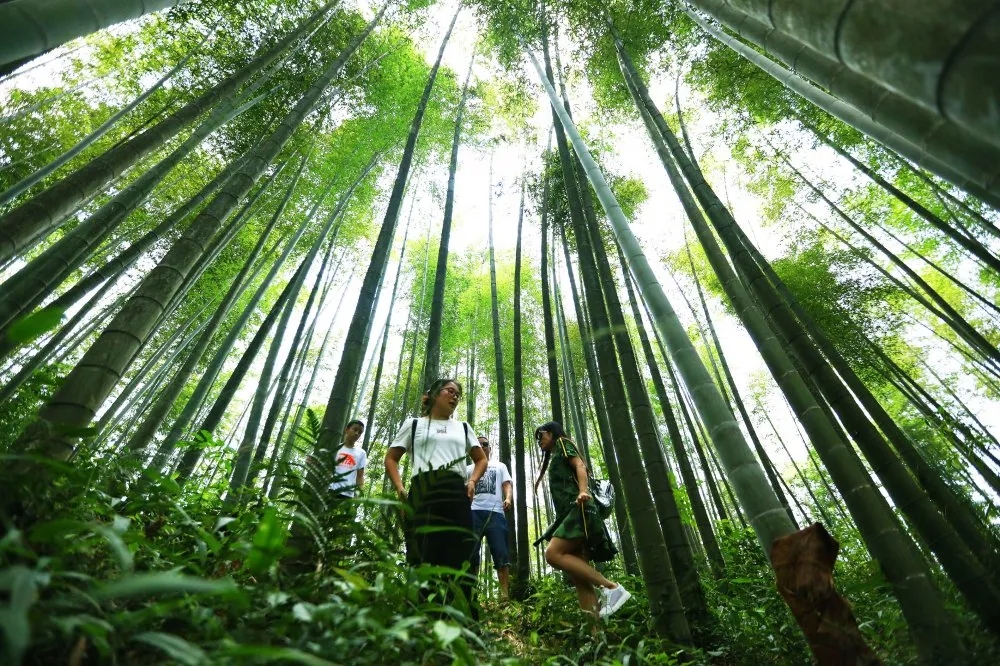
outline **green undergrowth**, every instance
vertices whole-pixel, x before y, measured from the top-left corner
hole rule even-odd
[[[6,481],[16,502],[7,502],[7,528],[0,542],[0,629],[3,633],[3,664],[397,664],[675,663],[658,642],[645,638],[640,589],[632,582],[637,598],[606,629],[593,636],[570,588],[554,576],[535,581],[533,594],[522,603],[483,602],[479,624],[445,601],[451,572],[404,566],[396,503],[374,498],[335,505],[284,499],[271,504],[252,493],[228,504],[218,499],[222,488],[181,487],[174,479],[144,473],[137,465],[100,463],[79,459],[72,464],[36,463],[31,472]],[[324,483],[293,476],[285,496],[320,498]]]
[[[4,480],[5,531],[0,542],[0,626],[3,636],[0,664],[307,664],[638,664],[804,664],[810,661],[802,637],[775,591],[762,557],[749,531],[723,530],[723,546],[729,567],[725,580],[706,579],[706,593],[717,625],[701,631],[701,648],[682,647],[651,636],[642,584],[612,567],[608,574],[633,590],[634,599],[602,627],[594,629],[577,606],[574,590],[555,573],[531,580],[530,596],[520,602],[483,601],[479,624],[445,600],[450,572],[407,568],[403,562],[397,503],[373,498],[331,505],[323,502],[323,469],[303,476],[290,469],[288,486],[274,503],[251,491],[226,503],[222,485],[180,487],[175,480],[143,472],[138,463],[76,460],[70,465],[37,463]],[[915,663],[903,620],[879,574],[851,546],[838,568],[838,584],[855,605],[866,634],[889,665]]]

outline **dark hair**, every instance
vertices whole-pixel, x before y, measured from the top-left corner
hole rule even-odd
[[[345,431],[353,425],[359,425],[364,432],[365,427],[364,423],[360,420],[354,419],[347,423],[344,429]]]
[[[458,387],[460,394],[462,391],[462,385],[458,380],[449,378],[439,378],[432,383],[425,391],[422,397],[421,415],[425,416],[429,414],[431,407],[443,388],[449,383],[453,383]]]
[[[535,431],[536,440],[541,431],[549,432],[557,439],[567,437],[567,434],[560,423],[555,421],[550,421],[540,426],[537,427]]]
[[[541,432],[550,432],[555,440],[566,438],[566,434],[561,424],[555,421],[550,421],[536,428],[534,434],[536,441],[539,439]],[[545,474],[550,460],[551,450],[544,452],[542,465],[538,477],[535,482],[534,487],[536,493],[538,486]]]

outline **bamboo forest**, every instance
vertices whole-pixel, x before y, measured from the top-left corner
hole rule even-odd
[[[0,664],[26,665],[241,664],[965,665],[1000,664],[1000,1],[846,0],[0,0]]]

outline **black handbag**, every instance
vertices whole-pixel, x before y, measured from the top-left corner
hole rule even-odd
[[[593,561],[599,563],[609,562],[617,556],[618,552],[612,539],[606,523],[602,519],[597,526],[591,526],[595,528],[587,533],[587,545],[590,556]]]

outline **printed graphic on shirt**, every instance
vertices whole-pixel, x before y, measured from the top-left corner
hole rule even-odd
[[[490,511],[503,512],[503,485],[512,481],[508,468],[501,462],[490,462],[484,474],[477,483],[471,507],[473,511]],[[467,469],[467,476],[471,475],[475,465],[469,465]]]
[[[338,451],[335,458],[335,478],[329,486],[332,491],[354,497],[358,480],[358,471],[364,469],[367,465],[367,457],[363,449],[343,446]]]
[[[489,467],[476,484],[475,489],[475,494],[495,494],[497,486],[497,470]]]

